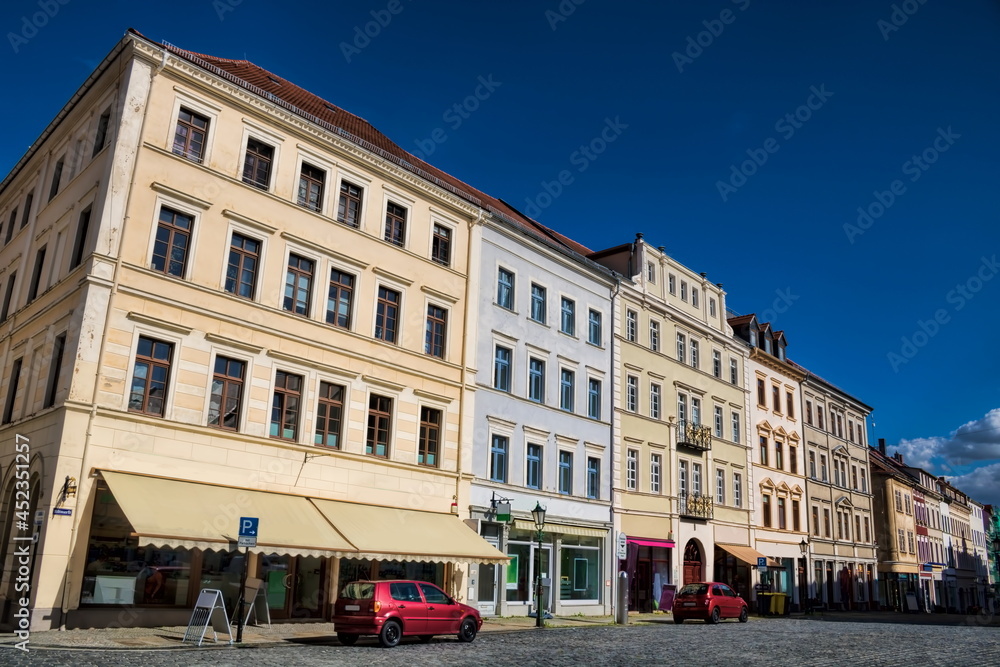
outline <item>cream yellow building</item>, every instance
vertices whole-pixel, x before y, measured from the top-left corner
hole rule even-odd
[[[669,599],[669,587],[711,578],[732,583],[742,594],[748,592],[750,551],[749,508],[746,490],[749,479],[748,451],[745,436],[745,380],[746,346],[734,340],[726,321],[725,291],[677,262],[659,248],[650,247],[639,234],[634,242],[596,253],[590,257],[624,276],[615,305],[615,391],[613,509],[624,552],[619,551],[619,570],[629,573],[631,610],[652,611]]]
[[[473,374],[467,303],[478,287],[469,280],[469,247],[484,216],[517,213],[410,156],[361,119],[250,63],[204,56],[157,44],[131,31],[111,51],[0,186],[2,310],[0,328],[4,410],[0,438],[4,623],[17,609],[18,537],[38,536],[30,555],[32,628],[185,624],[199,588],[219,588],[231,605],[244,559],[234,548],[240,517],[260,518],[257,546],[249,556],[249,576],[263,580],[272,618],[326,618],[340,584],[352,578],[402,576],[436,581],[461,600],[468,596],[462,563],[507,561],[455,515],[470,502]],[[40,522],[13,523],[22,510]]]

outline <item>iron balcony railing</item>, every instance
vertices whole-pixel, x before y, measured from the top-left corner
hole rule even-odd
[[[677,430],[677,439],[678,445],[682,445],[694,449],[702,451],[707,451],[711,449],[712,436],[710,427],[701,425],[691,421],[682,419],[678,421]]]
[[[701,519],[713,519],[713,501],[711,497],[702,494],[684,493],[683,492],[678,495],[678,513],[682,516],[691,517]]]

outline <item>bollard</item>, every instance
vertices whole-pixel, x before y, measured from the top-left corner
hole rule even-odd
[[[616,624],[628,625],[628,574],[623,571],[619,573],[618,580],[616,616]]]

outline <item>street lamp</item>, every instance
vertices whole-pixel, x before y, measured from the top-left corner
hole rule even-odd
[[[801,601],[802,603],[802,609],[805,611],[809,611],[809,601],[810,595],[808,578],[810,574],[809,570],[810,566],[808,556],[808,551],[809,545],[805,538],[803,538],[799,545],[800,551],[804,558],[804,568],[802,580],[804,584],[804,591],[806,599]]]
[[[537,538],[538,546],[536,560],[536,627],[540,628],[543,627],[542,594],[542,581],[541,562],[542,540],[542,532],[544,527],[546,510],[536,500],[536,506],[531,512],[537,531]]]

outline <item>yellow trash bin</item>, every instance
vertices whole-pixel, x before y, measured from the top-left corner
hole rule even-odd
[[[788,594],[780,593],[771,593],[771,601],[770,612],[775,615],[784,616]]]

